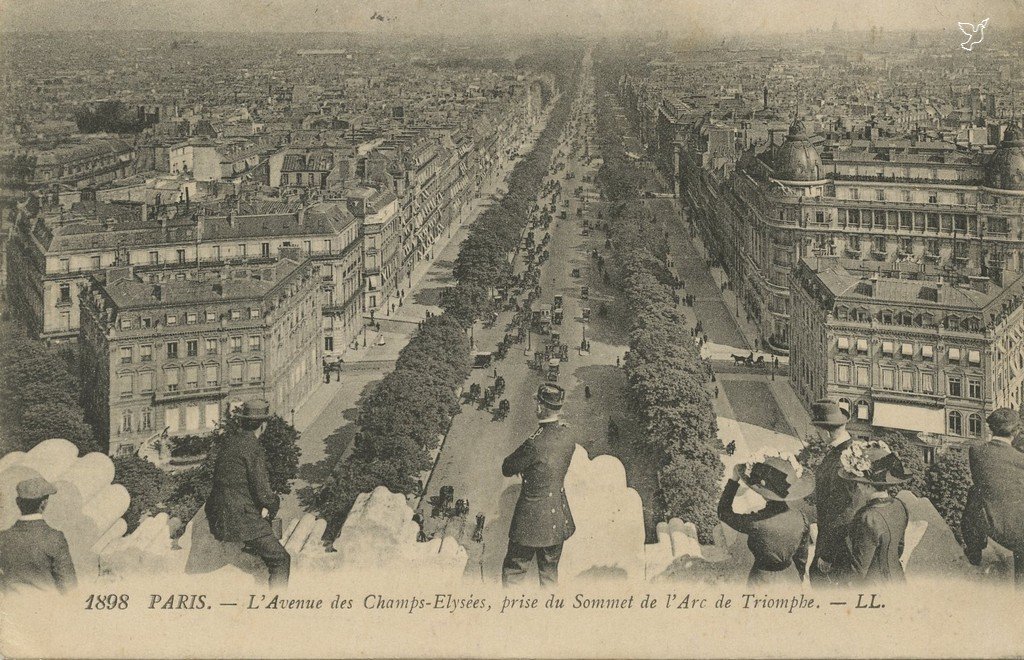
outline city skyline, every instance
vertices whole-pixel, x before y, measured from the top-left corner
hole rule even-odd
[[[409,0],[222,0],[212,3],[190,0],[174,3],[133,0],[30,0],[23,2],[0,1],[0,30],[7,32],[85,31],[94,30],[148,30],[189,32],[360,33],[387,35],[424,34],[560,34],[601,35],[661,32],[694,39],[838,29],[860,31],[878,28],[886,31],[935,30],[958,32],[957,22],[990,19],[993,32],[1011,26],[1017,30],[1024,22],[1024,8],[1018,0],[960,0],[940,4],[919,0],[894,5],[878,0],[853,5],[834,1],[778,0],[749,3],[732,0],[715,4],[698,0],[612,0],[567,0],[563,2],[496,0],[438,0],[432,3]]]

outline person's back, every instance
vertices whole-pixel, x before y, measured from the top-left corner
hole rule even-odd
[[[44,590],[57,589],[63,592],[75,586],[76,581],[67,542],[63,533],[50,527],[43,519],[29,521],[19,520],[11,528],[0,532],[0,581],[6,590],[22,585]]]
[[[904,571],[900,559],[904,546],[906,529],[909,521],[909,513],[902,501],[887,495],[872,499],[858,511],[850,527],[850,539],[852,570],[855,579],[862,582],[905,581]]]
[[[211,532],[220,541],[247,541],[267,533],[270,526],[261,514],[261,508],[274,509],[277,498],[270,489],[264,465],[263,449],[252,432],[242,431],[226,435],[219,448],[214,468],[211,492],[206,504],[206,511]]]
[[[972,494],[980,498],[988,523],[988,536],[1010,550],[1024,550],[1024,455],[1008,443],[994,440],[982,445],[971,447],[969,451],[969,459],[973,481]]]

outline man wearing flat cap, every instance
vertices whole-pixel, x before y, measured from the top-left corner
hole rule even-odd
[[[504,476],[511,477],[517,474],[522,475],[522,487],[511,522],[508,550],[502,566],[502,582],[504,586],[514,586],[524,580],[530,563],[536,558],[541,587],[551,587],[557,583],[559,562],[564,542],[575,532],[575,526],[565,493],[564,482],[575,448],[575,443],[559,422],[559,412],[563,404],[565,391],[555,384],[545,383],[537,391],[539,428],[518,448],[503,461],[502,470]]]
[[[839,584],[847,578],[852,562],[846,541],[849,526],[856,513],[865,502],[859,491],[839,476],[841,454],[851,445],[851,436],[845,427],[850,417],[834,400],[822,399],[812,405],[812,423],[829,444],[828,451],[815,471],[815,487],[814,492],[818,530],[814,558],[809,574],[811,580],[819,584]]]
[[[982,551],[991,539],[1013,553],[1015,581],[1018,587],[1024,586],[1024,454],[1011,445],[1020,425],[1020,419],[1016,410],[1001,408],[990,414],[987,421],[992,436],[989,442],[971,447],[968,452],[973,484],[969,491],[961,524],[966,554],[971,564],[980,565]]]
[[[243,542],[243,551],[259,556],[268,568],[270,588],[287,587],[290,571],[290,555],[275,536],[270,521],[276,516],[279,506],[279,498],[270,485],[264,450],[259,439],[265,429],[269,414],[269,404],[262,400],[245,403],[235,417],[241,427],[238,432],[226,434],[218,451],[214,468],[212,490],[205,507],[211,533],[218,541]],[[263,509],[268,513],[264,518]]]
[[[63,533],[50,527],[42,517],[50,495],[56,494],[56,488],[41,476],[19,482],[16,487],[16,502],[21,514],[18,520],[11,528],[0,532],[0,585],[5,591],[26,586],[43,590],[58,589],[62,594],[77,586],[76,574],[66,538]]]

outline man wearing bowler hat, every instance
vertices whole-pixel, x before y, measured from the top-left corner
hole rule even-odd
[[[987,421],[992,436],[990,442],[969,448],[969,460],[973,483],[969,491],[961,525],[968,559],[973,565],[980,565],[982,551],[991,539],[1014,554],[1014,580],[1018,587],[1024,586],[1024,454],[1013,447],[1012,442],[1021,425],[1017,411],[1003,407],[990,414]]]
[[[16,503],[21,514],[13,526],[0,533],[0,585],[5,590],[17,589],[24,586],[45,590],[56,589],[63,594],[77,585],[76,574],[66,538],[63,533],[50,527],[44,520],[42,515],[50,496],[56,493],[56,488],[41,476],[19,482],[16,487]]]
[[[849,417],[836,402],[823,398],[812,405],[812,423],[829,444],[829,449],[815,471],[815,487],[814,492],[818,530],[814,558],[809,574],[812,581],[822,584],[838,584],[847,579],[851,561],[846,540],[849,526],[856,513],[865,502],[863,495],[847,481],[839,477],[841,454],[851,445],[851,437],[846,428]]]
[[[536,558],[541,587],[557,584],[558,566],[564,542],[574,533],[575,527],[564,489],[564,478],[568,470],[576,445],[559,421],[559,412],[563,404],[565,392],[559,385],[544,383],[537,390],[539,428],[518,448],[503,461],[502,470],[503,476],[510,477],[517,474],[522,475],[522,487],[511,522],[508,550],[502,566],[502,583],[507,587],[523,582],[530,563]]]
[[[282,588],[287,586],[290,570],[290,556],[275,536],[270,521],[275,517],[279,507],[279,498],[270,485],[264,450],[259,439],[265,429],[269,414],[269,405],[264,399],[245,403],[234,417],[239,423],[239,432],[226,434],[218,451],[214,468],[212,490],[205,507],[211,533],[219,541],[242,542],[244,551],[260,557],[268,567],[270,588]],[[264,509],[267,513],[265,518],[262,513]]]

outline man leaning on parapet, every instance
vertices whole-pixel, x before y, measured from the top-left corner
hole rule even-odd
[[[260,557],[268,569],[270,588],[287,587],[290,571],[290,555],[275,536],[270,522],[275,516],[279,507],[279,498],[270,485],[264,450],[258,439],[265,429],[269,414],[269,403],[262,401],[246,402],[235,416],[242,430],[225,435],[214,465],[213,486],[205,507],[211,533],[219,541],[244,543],[243,550]],[[264,509],[267,513],[266,518],[261,514]]]
[[[21,514],[13,526],[0,533],[0,585],[5,591],[18,590],[27,587],[43,590],[55,589],[63,593],[77,586],[76,574],[66,538],[63,533],[50,527],[42,517],[50,496],[58,492],[53,485],[39,476],[19,482],[16,487],[16,502]]]

